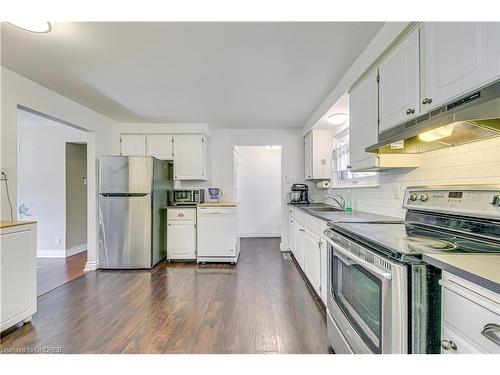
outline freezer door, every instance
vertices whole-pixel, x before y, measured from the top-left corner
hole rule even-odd
[[[99,194],[99,267],[111,269],[140,268],[150,268],[152,264],[152,245],[151,236],[152,232],[151,221],[151,194],[135,194],[131,196],[126,196],[114,194]]]
[[[153,188],[153,157],[129,156],[100,156],[99,175],[99,193],[151,193]]]

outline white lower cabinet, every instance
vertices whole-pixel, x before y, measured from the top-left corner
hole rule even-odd
[[[489,353],[500,354],[500,295],[447,272],[443,272],[442,283],[442,315],[441,354]]]
[[[292,216],[289,216],[288,221],[288,248],[293,254],[294,252],[294,221]]]
[[[167,216],[167,259],[172,260],[196,260],[196,208],[181,208],[179,209],[168,209]]]
[[[297,262],[303,271],[304,271],[304,234],[305,230],[303,226],[298,223],[299,222],[294,221],[294,255],[297,261]]]
[[[327,248],[323,233],[326,228],[326,222],[320,220],[297,209],[289,208],[288,233],[288,248],[293,254],[297,262],[316,292],[325,304],[327,300]]]
[[[36,224],[23,224],[9,227],[2,227],[0,230],[0,332],[5,330],[21,322],[29,322],[37,307],[36,296]]]
[[[320,266],[321,259],[320,252],[319,237],[310,231],[306,229],[304,233],[304,255],[305,273],[308,279],[318,294],[320,294],[321,271],[320,273],[321,265]]]

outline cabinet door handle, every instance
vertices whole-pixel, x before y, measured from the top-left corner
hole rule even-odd
[[[432,103],[432,99],[430,98],[424,98],[422,102],[422,104],[428,104]]]
[[[440,344],[441,344],[441,347],[445,350],[457,350],[457,347],[455,343],[451,340],[447,340],[443,339]]]
[[[500,325],[493,323],[488,323],[490,324],[486,324],[481,332],[481,334],[491,341],[500,346]]]
[[[411,108],[409,108],[408,110],[407,108],[406,114],[409,115],[415,113],[415,110]]]

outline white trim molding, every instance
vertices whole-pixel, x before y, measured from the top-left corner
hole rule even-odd
[[[281,232],[261,232],[259,233],[241,233],[240,232],[239,237],[244,238],[257,238],[266,237],[264,238],[270,237],[268,238],[277,237],[281,237]]]
[[[97,270],[98,268],[98,266],[97,261],[87,261],[84,268],[84,272],[93,271]]]
[[[62,249],[55,250],[37,249],[37,258],[66,258],[66,250]]]
[[[66,250],[66,257],[68,257],[79,253],[87,250],[87,243],[76,246],[75,246]]]

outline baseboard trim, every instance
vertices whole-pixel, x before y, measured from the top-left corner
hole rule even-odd
[[[68,257],[79,253],[87,250],[87,244],[85,243],[71,248],[66,250],[66,257]]]
[[[38,249],[37,252],[37,257],[40,258],[65,258],[66,256],[66,250],[62,249],[58,250],[52,250]]]
[[[281,237],[281,232],[270,232],[272,233],[266,232],[268,233],[241,233],[240,232],[239,237],[244,238],[251,238],[270,237]]]
[[[84,272],[93,271],[97,270],[98,268],[98,266],[97,261],[87,261],[84,268]]]

